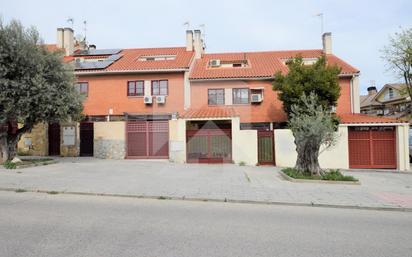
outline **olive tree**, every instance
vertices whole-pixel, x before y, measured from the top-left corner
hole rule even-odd
[[[340,88],[338,76],[341,70],[336,66],[331,66],[327,64],[326,57],[322,56],[313,64],[309,65],[305,64],[303,58],[299,56],[287,62],[288,70],[288,74],[277,73],[274,78],[273,89],[277,91],[279,99],[283,102],[283,107],[289,119],[289,126],[295,137],[296,152],[298,153],[296,165],[296,169],[301,172],[309,172],[315,175],[320,175],[322,172],[318,162],[321,146],[326,148],[332,146],[334,142],[333,135],[339,121],[337,117],[331,113],[332,107],[337,106],[337,101],[340,95]]]
[[[23,134],[30,131],[37,124],[43,122],[53,122],[73,120],[79,119],[82,111],[82,103],[80,94],[74,89],[74,75],[73,70],[70,66],[63,64],[62,52],[50,52],[44,47],[36,29],[32,28],[27,29],[22,26],[20,22],[14,20],[5,25],[0,19],[0,144],[3,160],[10,160],[16,155],[17,143]],[[18,128],[11,129],[15,124],[19,124]]]
[[[295,168],[302,173],[310,173],[312,175],[323,175],[323,171],[320,166],[318,160],[319,154],[323,151],[335,145],[338,135],[336,132],[336,125],[334,117],[329,108],[325,109],[322,105],[319,104],[319,100],[316,94],[312,92],[308,97],[304,92],[300,98],[300,103],[292,105],[288,124],[295,138],[296,150],[298,154]]]

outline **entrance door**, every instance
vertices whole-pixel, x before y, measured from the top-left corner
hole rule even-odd
[[[349,168],[367,168],[390,169],[396,169],[397,165],[396,154],[396,140],[395,127],[349,127]]]
[[[50,123],[48,127],[49,154],[50,156],[60,155],[60,127],[59,123]]]
[[[80,124],[80,156],[93,156],[94,146],[94,127],[92,122],[83,122],[81,123]]]
[[[273,131],[257,131],[258,139],[258,163],[261,165],[274,165],[274,136]]]
[[[187,130],[187,161],[190,163],[228,163],[232,162],[232,150],[231,129],[200,129],[198,130]]]
[[[167,119],[166,121],[128,121],[126,131],[127,129],[127,158],[136,158],[169,159],[169,127]]]

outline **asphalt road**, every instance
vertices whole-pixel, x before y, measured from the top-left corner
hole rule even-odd
[[[0,256],[43,256],[77,256],[98,257],[111,256],[115,257],[126,256],[158,257],[167,256],[180,257],[191,256],[254,256],[354,256],[358,257],[399,256],[412,256],[412,213],[380,211],[356,210],[309,207],[300,207],[242,204],[139,199],[90,196],[53,195],[34,193],[0,192]]]

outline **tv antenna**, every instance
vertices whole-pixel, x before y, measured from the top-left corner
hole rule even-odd
[[[202,30],[203,34],[202,32],[203,38],[203,47],[206,49],[206,26],[205,24],[200,24],[199,26]]]
[[[320,18],[321,26],[321,35],[323,35],[324,31],[324,15],[323,13],[319,13],[314,16],[316,16]]]
[[[74,21],[75,20],[71,17],[68,17],[66,21],[69,25],[70,23],[70,26],[73,30]]]
[[[85,20],[83,21],[84,29],[83,27],[84,31],[84,41],[86,42],[87,28],[87,21]]]
[[[186,29],[189,30],[190,30],[190,23],[191,22],[187,21],[183,23],[183,26],[186,26]]]

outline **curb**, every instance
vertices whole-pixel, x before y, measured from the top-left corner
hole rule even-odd
[[[14,192],[21,191],[18,193],[30,192],[34,193],[61,194],[71,195],[92,196],[117,197],[126,198],[144,199],[159,200],[175,200],[182,201],[205,202],[218,202],[248,204],[271,205],[287,206],[314,207],[328,208],[345,209],[365,210],[386,211],[408,212],[412,212],[412,208],[404,207],[377,207],[369,206],[347,205],[326,204],[318,203],[302,203],[286,202],[266,201],[244,200],[240,200],[224,198],[224,199],[211,198],[181,197],[160,196],[138,195],[117,194],[107,193],[92,193],[86,192],[64,191],[45,190],[39,189],[9,188],[0,188],[0,191]]]
[[[314,180],[306,179],[296,179],[289,176],[282,171],[279,171],[279,174],[285,179],[291,182],[296,183],[306,183],[325,184],[331,184],[350,185],[361,185],[360,181],[343,181],[325,180],[318,180],[312,179]]]

